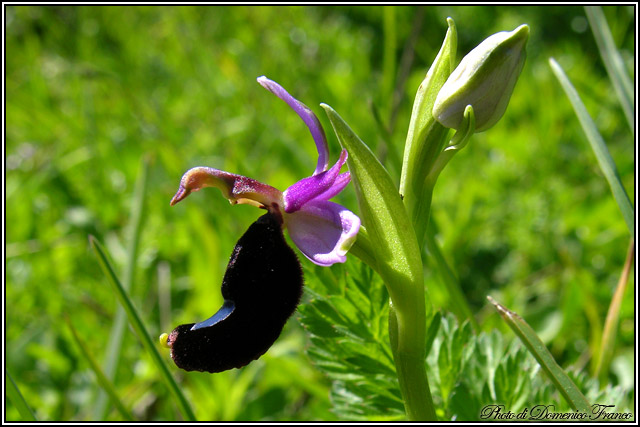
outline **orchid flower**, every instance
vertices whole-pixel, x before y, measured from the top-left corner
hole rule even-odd
[[[329,157],[327,141],[323,128],[314,113],[305,105],[291,96],[288,92],[277,83],[261,75],[257,80],[262,86],[287,103],[301,118],[309,129],[317,147],[318,157],[316,169],[312,175],[297,182],[282,192],[273,187],[253,179],[208,167],[195,167],[186,172],[181,180],[179,189],[171,201],[171,206],[186,198],[190,193],[205,187],[218,187],[231,204],[250,204],[267,210],[279,218],[282,228],[288,228],[290,237],[303,254],[314,263],[323,266],[329,266],[338,262],[342,263],[346,261],[346,254],[355,241],[361,222],[359,217],[344,207],[329,200],[343,190],[350,181],[350,172],[340,174],[340,170],[347,158],[347,151],[343,150],[334,166],[328,169]]]

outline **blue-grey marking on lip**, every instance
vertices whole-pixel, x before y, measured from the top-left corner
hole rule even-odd
[[[207,327],[212,326],[227,318],[231,314],[235,308],[234,302],[230,300],[225,300],[222,306],[213,316],[208,319],[201,322],[195,324],[190,330],[192,331],[203,328]]]

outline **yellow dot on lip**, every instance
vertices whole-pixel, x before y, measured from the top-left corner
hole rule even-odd
[[[170,346],[168,344],[168,339],[169,335],[166,333],[164,333],[160,335],[159,339],[160,345],[164,346],[162,347],[170,348]]]

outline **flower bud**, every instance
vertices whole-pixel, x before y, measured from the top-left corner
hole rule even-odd
[[[451,74],[439,92],[432,111],[433,116],[443,125],[450,128],[456,129],[460,126],[466,106],[471,105],[474,110],[476,121],[476,132],[484,131],[496,124],[505,111],[517,80],[523,67],[526,55],[525,47],[529,34],[529,26],[522,25],[510,32],[499,32],[487,38],[462,59],[459,65]]]

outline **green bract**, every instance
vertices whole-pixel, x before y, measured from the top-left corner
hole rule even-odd
[[[447,18],[448,30],[439,52],[421,84],[418,89],[414,103],[405,145],[403,164],[399,191],[402,196],[410,218],[414,226],[419,246],[421,246],[429,215],[432,186],[426,184],[425,179],[429,174],[447,142],[448,129],[442,126],[432,115],[432,110],[439,91],[443,86],[454,68],[456,60],[457,40],[457,31],[453,19]]]
[[[462,120],[464,111],[467,105],[472,105],[475,113],[476,121],[476,133],[489,129],[503,116],[519,75],[523,67],[526,55],[525,47],[529,34],[529,26],[522,25],[510,32],[500,32],[490,36],[463,58],[460,64],[451,74],[438,94],[432,112],[433,116],[444,126],[455,129],[459,127]]]

